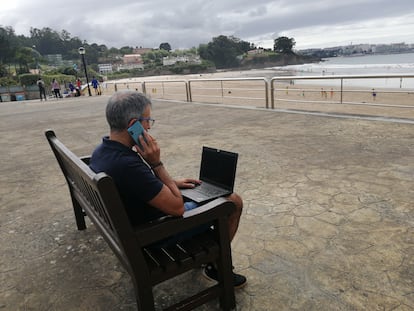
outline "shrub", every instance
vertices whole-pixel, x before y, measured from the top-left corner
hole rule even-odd
[[[35,74],[20,74],[19,77],[20,83],[22,86],[35,85],[37,80],[38,80],[39,75]]]
[[[4,77],[0,78],[0,86],[10,86],[18,84],[18,82],[15,78],[9,77]]]

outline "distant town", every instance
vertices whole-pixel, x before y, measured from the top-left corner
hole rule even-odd
[[[296,51],[298,54],[322,58],[342,56],[352,56],[372,54],[385,54],[408,53],[414,53],[414,44],[398,43],[392,44],[352,44],[344,46],[331,47],[327,48],[319,49],[318,48],[312,49],[308,49],[300,50]]]

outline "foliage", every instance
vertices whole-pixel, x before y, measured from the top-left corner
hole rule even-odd
[[[124,46],[125,47],[121,47],[119,50],[119,54],[120,53],[123,55],[128,54],[132,54],[133,50],[133,48],[132,47]]]
[[[208,70],[208,69],[212,67],[212,63],[205,61],[200,64],[194,64],[180,63],[180,62],[168,67],[168,70],[175,74],[190,74],[204,72]]]
[[[275,52],[279,52],[285,54],[293,54],[293,52],[292,50],[296,43],[294,39],[283,36],[282,37],[278,37],[278,38],[274,40],[274,50]]]
[[[39,77],[39,75],[35,74],[22,74],[19,76],[20,82],[20,84],[24,86],[32,85],[36,85],[36,83]]]
[[[78,50],[80,46],[86,50],[85,61],[88,72],[88,77],[101,77],[98,73],[98,63],[118,63],[123,55],[133,53],[134,47],[124,46],[119,49],[114,47],[109,48],[105,45],[91,44],[77,37],[72,37],[70,33],[65,30],[59,32],[47,27],[41,29],[31,28],[29,37],[21,35],[16,36],[12,27],[4,27],[0,26],[0,77],[10,77],[29,73],[31,69],[40,69],[43,77],[54,77],[63,75],[67,81],[84,75],[83,62]],[[243,58],[251,62],[257,63],[268,62],[260,59],[260,55],[248,56],[247,51],[257,48],[253,44],[235,37],[222,35],[212,38],[212,41],[187,50],[179,50],[171,51],[171,45],[167,42],[161,43],[158,50],[153,50],[142,55],[145,70],[131,70],[119,74],[119,76],[129,76],[170,72],[175,73],[191,73],[208,70],[215,67],[220,69],[239,67]],[[202,65],[187,64],[176,64],[168,69],[163,64],[163,58],[167,56],[173,57],[199,54],[203,61]],[[295,42],[293,38],[281,37],[274,40],[274,50],[281,53],[291,53]],[[46,66],[46,55],[60,54],[67,65],[59,68]],[[18,79],[7,79],[1,81],[22,81],[26,83],[26,75]],[[268,61],[277,54],[267,56]],[[116,73],[107,76],[114,77],[118,75]],[[77,64],[77,69],[73,68],[72,64]]]
[[[77,70],[76,70],[72,67],[65,67],[61,69],[61,73],[66,74],[64,75],[68,75],[77,76],[78,75]]]
[[[0,80],[0,86],[7,86],[16,85],[18,82],[15,77],[1,77]]]
[[[148,65],[154,63],[160,65],[162,65],[162,59],[170,54],[170,53],[166,50],[162,49],[158,50],[156,50],[149,52],[148,52],[142,55],[142,60],[143,58],[144,65]],[[173,54],[171,54],[171,55],[175,55]]]
[[[132,53],[133,47],[123,47],[120,49],[113,48],[109,49],[104,45],[92,44],[88,44],[87,41],[83,41],[77,37],[71,37],[70,33],[65,30],[58,32],[47,27],[42,29],[30,28],[30,37],[20,36],[16,36],[12,27],[4,27],[0,26],[0,63],[16,63],[20,66],[18,71],[24,71],[28,68],[35,68],[36,61],[42,62],[42,55],[57,54],[61,54],[64,60],[76,60],[80,65],[81,59],[78,50],[82,45],[87,52],[85,59],[88,64],[97,64],[100,57],[114,59],[117,55]],[[24,53],[21,49],[23,48],[29,49]],[[29,54],[31,55],[31,59],[25,59]]]
[[[247,52],[250,48],[251,44],[247,42],[241,40],[235,37],[229,37],[221,35],[212,39],[214,40],[206,45],[204,44],[200,44],[199,49],[199,54],[201,58],[214,62],[217,68],[230,68],[237,67],[240,62],[240,56]]]
[[[17,72],[20,74],[29,72],[29,64],[34,62],[33,50],[31,48],[25,47],[20,47],[16,49],[15,60],[19,66],[19,68]]]
[[[167,42],[163,42],[165,43],[161,43],[159,47],[160,50],[165,50],[169,52],[170,50],[171,52],[171,47],[169,43]]]
[[[4,77],[8,76],[9,73],[6,65],[0,63],[0,77]]]

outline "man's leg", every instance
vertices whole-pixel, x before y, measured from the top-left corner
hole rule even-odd
[[[230,214],[229,219],[229,233],[230,241],[232,241],[236,233],[238,228],[243,207],[243,202],[241,197],[237,193],[233,193],[225,198],[235,204],[235,210]],[[205,277],[211,280],[218,281],[218,273],[216,268],[213,263],[208,263],[204,268],[203,273]],[[247,281],[246,277],[240,274],[233,272],[233,284],[235,288],[240,288],[246,285]]]
[[[241,214],[242,214],[243,204],[242,198],[237,194],[236,193],[232,193],[232,194],[225,198],[228,200],[234,203],[235,207],[234,211],[230,214],[229,219],[229,233],[230,241],[232,241],[237,231],[239,225]],[[193,202],[189,201],[191,202],[185,202],[185,210],[187,211],[198,207],[199,205],[197,203]]]
[[[235,204],[235,210],[230,214],[229,221],[229,232],[230,240],[232,241],[237,231],[239,225],[241,214],[242,214],[243,204],[242,198],[237,194],[236,193],[232,193],[232,194],[225,198],[227,198],[227,199]]]

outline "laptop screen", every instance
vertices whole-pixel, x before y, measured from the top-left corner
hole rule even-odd
[[[204,146],[203,149],[200,170],[200,180],[205,181],[224,188],[233,191],[235,177],[237,164],[238,154],[236,153],[225,151],[207,147]]]

